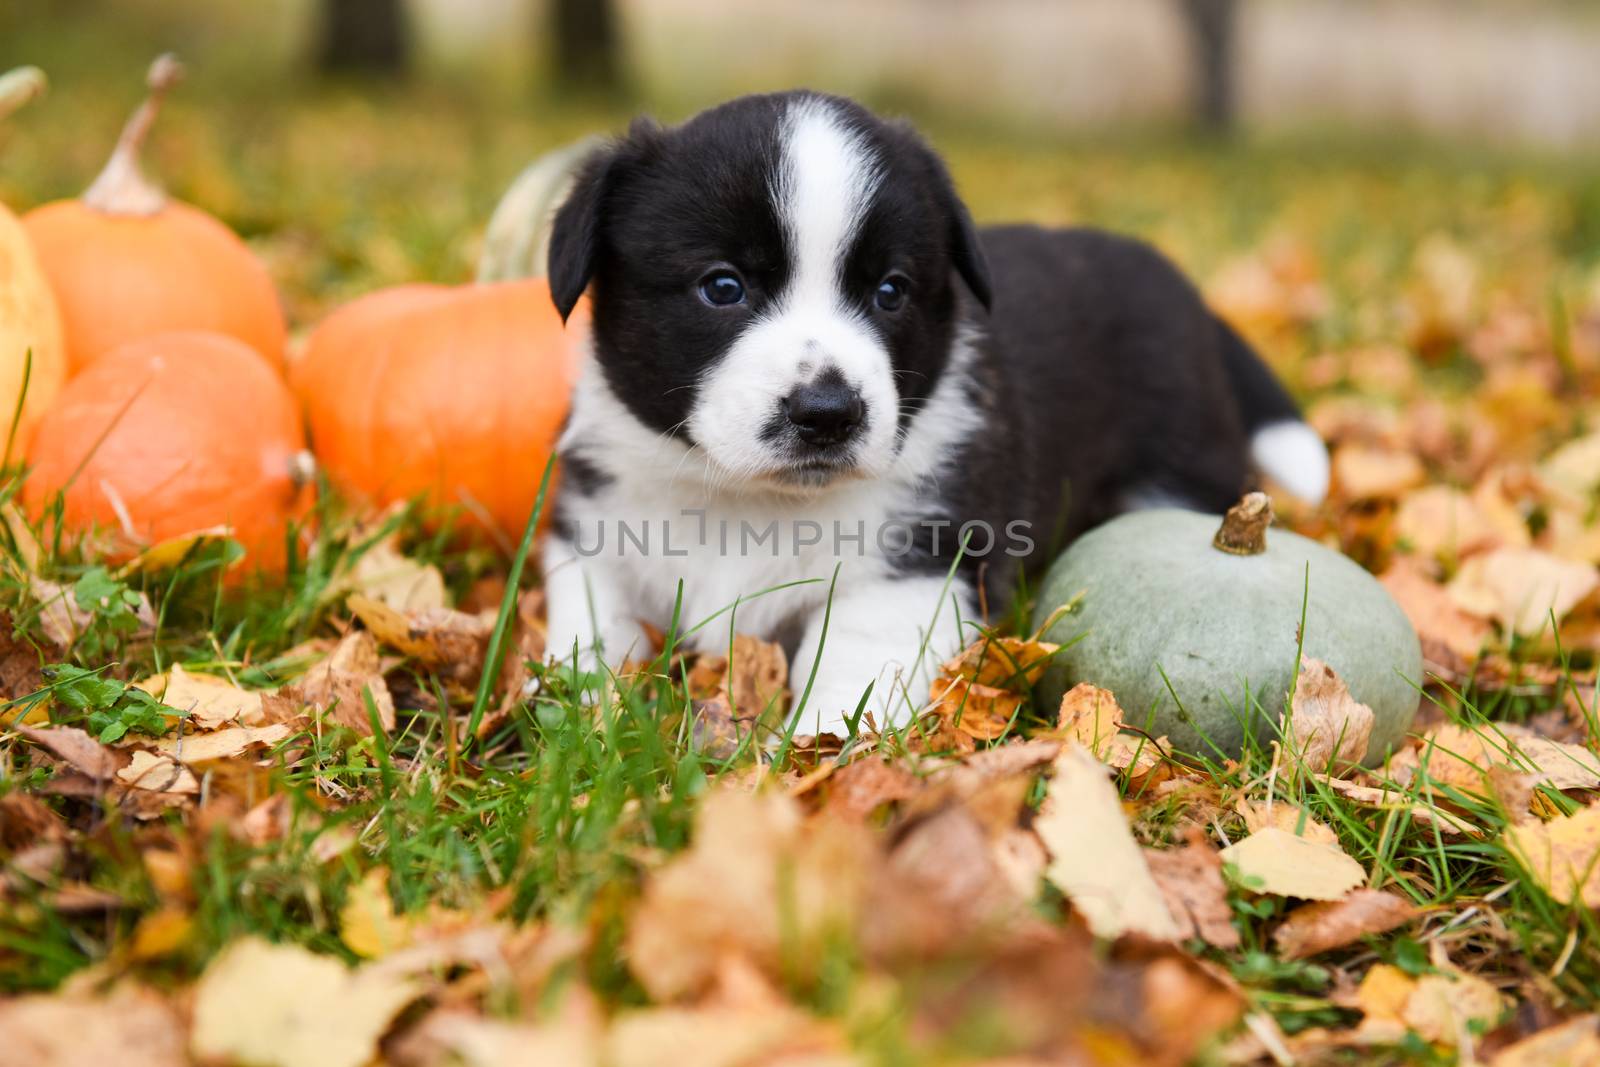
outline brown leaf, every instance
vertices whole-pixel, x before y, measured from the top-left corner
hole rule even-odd
[[[1125,714],[1111,692],[1088,683],[1080,683],[1064,695],[1058,710],[1057,729],[1080,743],[1107,765],[1129,774],[1130,784],[1135,786],[1154,784],[1150,776],[1163,768],[1163,751],[1168,743],[1165,737],[1152,741],[1146,737],[1124,734]]]
[[[1427,663],[1437,670],[1449,674],[1461,674],[1476,660],[1492,634],[1492,626],[1486,619],[1463,610],[1446,589],[1425,575],[1413,560],[1399,559],[1381,577],[1382,583],[1403,610],[1417,631]]]
[[[1490,1062],[1490,1067],[1594,1067],[1600,1063],[1600,1016],[1591,1013],[1573,1018],[1524,1038],[1500,1050]]]
[[[235,757],[253,748],[270,746],[289,736],[293,731],[290,725],[279,723],[260,727],[235,726],[207,733],[182,735],[162,739],[154,743],[157,749],[183,764],[194,765]]]
[[[202,674],[192,674],[176,663],[168,672],[147,678],[135,683],[135,687],[151,694],[168,706],[186,714],[191,722],[203,729],[215,729],[233,722],[253,727],[263,722],[262,693],[245,690],[224,679]]]
[[[154,792],[187,795],[198,795],[200,790],[198,781],[187,767],[168,756],[155,754],[142,750],[137,750],[132,753],[131,763],[117,772],[117,778],[131,788]]]
[[[1394,519],[1395,532],[1412,551],[1428,557],[1460,558],[1480,550],[1497,547],[1505,542],[1498,526],[1490,520],[1467,493],[1451,487],[1435,485],[1408,492],[1401,500]]]
[[[840,820],[820,820],[805,833],[797,802],[781,794],[716,790],[705,798],[697,815],[692,847],[651,875],[627,936],[627,956],[636,977],[654,999],[668,1000],[703,990],[715,973],[717,961],[725,952],[742,952],[770,975],[803,973],[818,966],[829,934],[855,929],[863,898],[870,847],[863,831]]]
[[[1600,576],[1593,565],[1561,559],[1540,549],[1506,547],[1467,559],[1449,585],[1448,590],[1462,610],[1496,620],[1506,631],[1524,635],[1538,635],[1548,627],[1552,613],[1558,624],[1577,604],[1600,586]]]
[[[1197,830],[1183,846],[1172,849],[1144,849],[1145,860],[1180,930],[1180,940],[1198,937],[1217,948],[1235,948],[1241,943],[1238,931],[1231,923],[1232,910],[1227,898],[1227,887],[1221,872],[1221,861],[1215,849]]]
[[[0,702],[14,701],[40,691],[46,684],[40,666],[40,652],[14,636],[13,620],[9,614],[0,612]],[[6,712],[6,718],[14,718],[15,712]]]
[[[1560,789],[1588,789],[1600,787],[1600,756],[1581,746],[1552,741],[1519,724],[1497,722],[1474,726],[1447,723],[1428,732],[1417,758],[1426,765],[1430,778],[1463,789],[1483,793],[1485,776],[1497,763],[1533,773],[1536,781]]]
[[[66,823],[57,813],[33,796],[22,792],[10,792],[0,796],[0,849],[13,853],[23,850],[41,841],[58,841],[66,835]]]
[[[1102,765],[1080,744],[1068,743],[1055,762],[1055,772],[1046,801],[1034,821],[1035,830],[1052,858],[1045,875],[1073,904],[1097,936],[1113,940],[1125,933],[1137,933],[1158,940],[1174,940],[1181,932],[1128,826],[1115,788]]]
[[[1362,785],[1342,779],[1322,778],[1324,782],[1335,792],[1359,804],[1379,808],[1403,811],[1418,821],[1436,827],[1446,836],[1480,836],[1483,830],[1454,814],[1416,799],[1403,792],[1382,788]]]
[[[34,742],[92,779],[103,781],[113,778],[123,762],[113,751],[97,741],[84,731],[73,727],[42,727],[16,726],[16,732]]]
[[[352,631],[342,639],[327,659],[311,668],[297,683],[282,687],[269,719],[285,714],[288,708],[313,708],[319,715],[330,711],[333,721],[365,736],[372,732],[364,696],[369,690],[381,725],[387,733],[395,727],[394,703],[382,674],[376,640],[369,631]]]
[[[962,678],[985,686],[1015,690],[1026,689],[1037,683],[1060,646],[1046,642],[1010,636],[994,636],[990,635],[974,642],[941,666],[941,674],[947,678]]]
[[[923,787],[922,780],[900,766],[869,755],[843,766],[830,776],[826,801],[822,810],[825,815],[853,821],[863,821],[883,805],[908,799],[916,795]]]
[[[1383,933],[1412,921],[1420,912],[1411,902],[1394,894],[1379,890],[1357,889],[1337,901],[1316,901],[1293,909],[1274,932],[1273,940],[1286,959],[1302,959],[1355,943],[1363,937]]]
[[[347,600],[347,606],[378,640],[425,665],[459,680],[474,679],[481,670],[496,617],[491,613],[475,615],[440,607],[402,612],[361,594],[352,594]]]
[[[100,998],[63,992],[25,996],[0,1004],[0,1067],[102,1067],[111,1063],[119,1067],[185,1067],[188,1063],[180,1018],[164,997],[141,987],[123,985]]]
[[[1326,663],[1308,656],[1303,658],[1292,698],[1289,741],[1291,749],[1312,768],[1320,770],[1329,766],[1359,763],[1366,755],[1375,718],[1371,708],[1355,700],[1338,674]]]
[[[1350,500],[1394,497],[1422,483],[1426,474],[1421,463],[1412,453],[1360,444],[1345,444],[1336,448],[1332,458],[1334,488],[1340,498]]]
[[[747,746],[750,730],[748,726],[741,727],[724,695],[719,694],[707,699],[694,700],[691,705],[691,739],[696,750],[715,760],[729,760]]]
[[[998,740],[1013,728],[1024,694],[981,684],[961,677],[952,678],[942,677],[933,683],[928,710],[937,715],[940,722],[976,741]]]

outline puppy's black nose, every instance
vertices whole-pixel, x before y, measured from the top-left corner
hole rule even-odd
[[[838,444],[848,439],[861,422],[865,412],[865,406],[858,391],[839,378],[829,375],[812,384],[800,386],[783,399],[782,405],[785,415],[803,441],[821,447]]]

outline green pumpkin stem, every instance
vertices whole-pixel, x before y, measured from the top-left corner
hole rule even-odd
[[[1266,550],[1266,530],[1273,517],[1271,499],[1263,492],[1252,492],[1245,496],[1227,512],[1213,542],[1214,548],[1231,554],[1245,556],[1261,554]]]
[[[139,161],[142,146],[158,114],[163,96],[183,78],[183,66],[172,53],[163,53],[153,62],[146,77],[148,94],[123,128],[116,145],[104,168],[81,198],[94,209],[113,215],[147,216],[159,213],[168,201],[163,188],[144,174]]]

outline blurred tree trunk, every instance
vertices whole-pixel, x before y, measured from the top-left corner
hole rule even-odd
[[[1235,52],[1238,0],[1179,0],[1190,34],[1193,56],[1195,117],[1205,128],[1220,132],[1232,128],[1236,118],[1235,77]]]
[[[619,30],[614,0],[550,0],[548,12],[552,68],[558,85],[561,89],[610,94],[622,88]]]
[[[321,0],[321,21],[317,55],[318,68],[325,73],[359,73],[397,75],[405,70],[409,52],[409,39],[403,0]]]

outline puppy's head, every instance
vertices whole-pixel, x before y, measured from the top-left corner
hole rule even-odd
[[[805,92],[740,98],[671,129],[637,122],[625,138],[592,156],[555,220],[548,263],[552,296],[564,317],[588,288],[592,290],[595,355],[613,393],[647,426],[698,447],[722,476],[744,483],[800,492],[889,469],[904,428],[935,385],[950,353],[961,283],[987,307],[990,281],[970,220],[941,161],[906,127],[881,121],[851,101]]]

